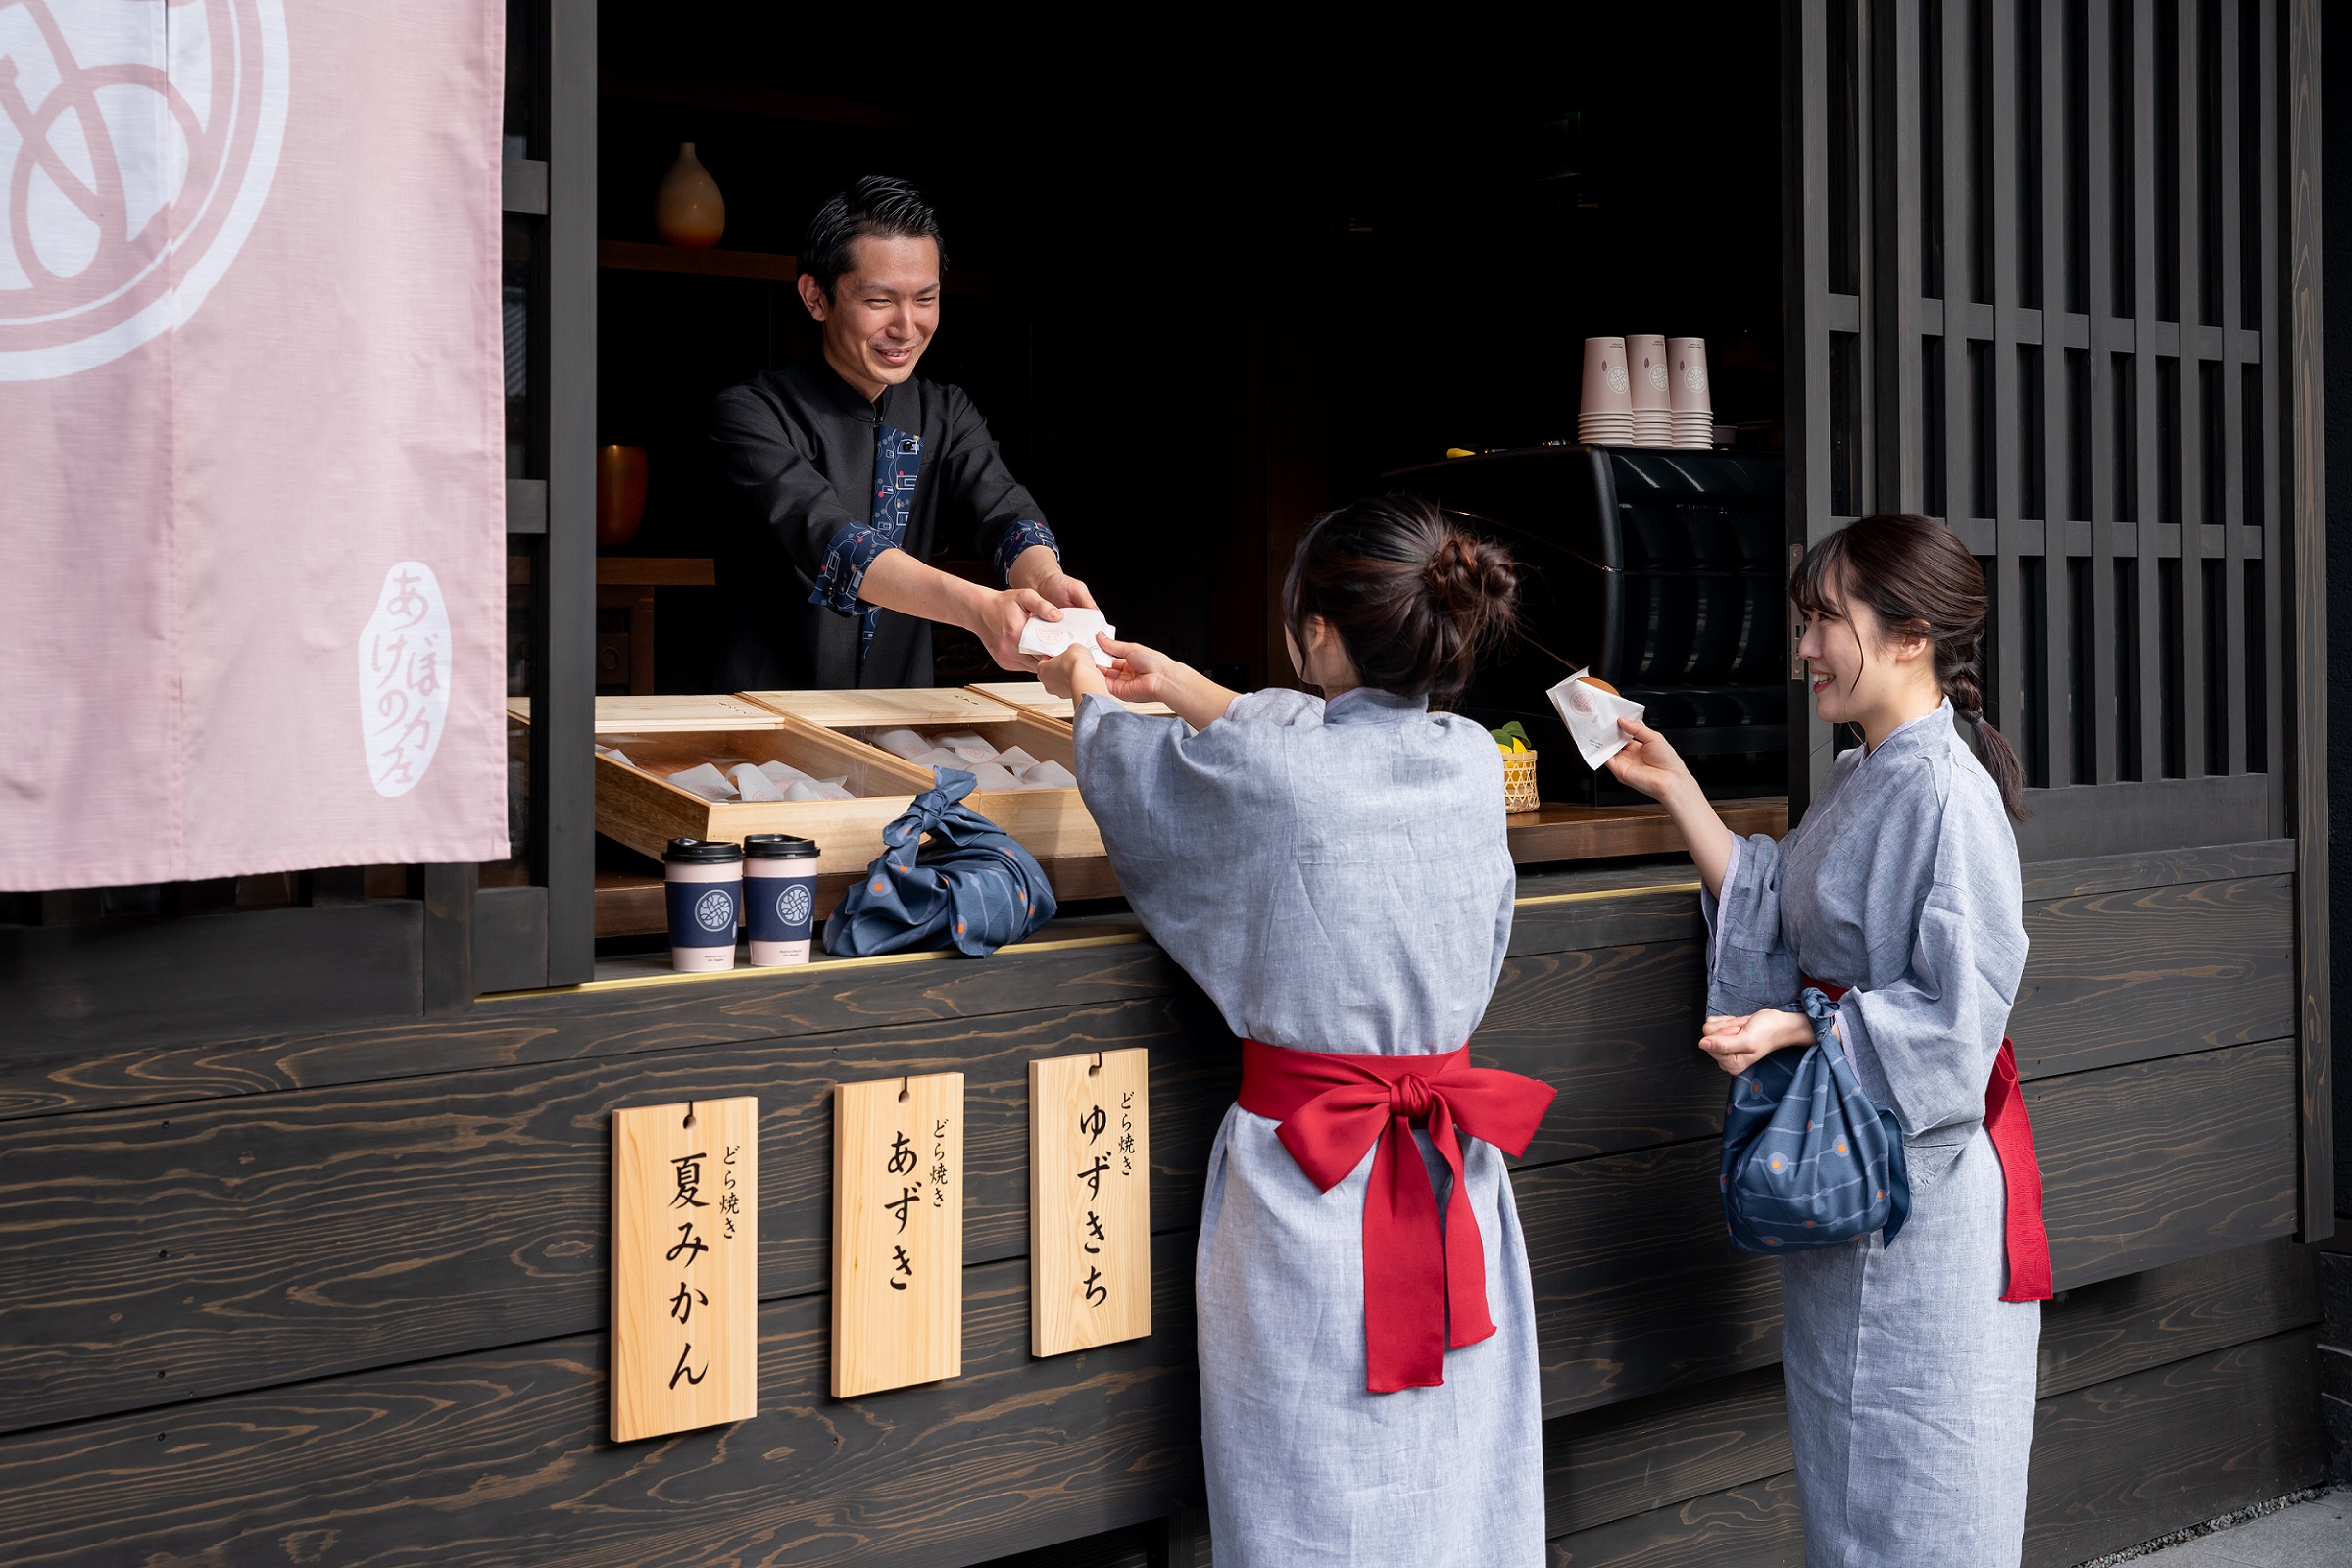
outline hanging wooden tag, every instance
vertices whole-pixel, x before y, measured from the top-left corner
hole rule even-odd
[[[615,1110],[612,1119],[612,1345],[611,1436],[618,1442],[752,1418],[758,1408],[758,1102],[753,1097]]]
[[[832,1395],[839,1397],[960,1376],[963,1174],[963,1074],[944,1073],[836,1085],[835,1127]]]
[[[1031,1061],[1032,1353],[1042,1357],[1148,1335],[1151,1331],[1151,1272],[1148,1050],[1129,1049]]]

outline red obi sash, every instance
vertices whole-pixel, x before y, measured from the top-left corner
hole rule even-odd
[[[2006,1192],[2005,1240],[2009,1283],[2000,1299],[2013,1302],[2049,1300],[2053,1294],[2053,1273],[2043,1213],[2042,1182],[2011,1041],[2003,1037],[1985,1094],[1984,1123],[2003,1169]],[[1842,999],[1850,988],[1806,978],[1803,984],[1820,990],[1834,1002]]]
[[[1368,1392],[1383,1393],[1443,1384],[1443,1352],[1479,1342],[1496,1332],[1488,1312],[1482,1238],[1465,1188],[1457,1131],[1520,1155],[1555,1095],[1551,1087],[1521,1075],[1470,1066],[1466,1047],[1439,1055],[1389,1056],[1313,1053],[1245,1040],[1239,1105],[1279,1124],[1278,1137],[1320,1191],[1329,1192],[1375,1150],[1361,1220]],[[1434,1190],[1409,1129],[1421,1123],[1453,1176],[1445,1226],[1440,1226]]]

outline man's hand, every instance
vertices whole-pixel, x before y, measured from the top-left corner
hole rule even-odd
[[[1087,585],[1063,571],[1058,559],[1052,550],[1042,545],[1032,545],[1017,557],[1007,574],[1008,587],[1032,589],[1049,603],[1059,608],[1099,609]]]
[[[1739,1075],[1776,1050],[1814,1044],[1816,1037],[1812,1019],[1806,1013],[1771,1008],[1744,1017],[1713,1016],[1706,1018],[1700,1046],[1727,1074]]]
[[[1001,591],[980,589],[972,612],[962,624],[981,640],[997,662],[1007,670],[1029,672],[1040,668],[1041,657],[1020,652],[1019,641],[1030,617],[1058,620],[1062,612],[1032,588],[1010,588]]]

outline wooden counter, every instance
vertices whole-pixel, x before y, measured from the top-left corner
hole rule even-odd
[[[1053,1545],[1065,1568],[1207,1562],[1190,1520],[1201,1498],[1191,1264],[1209,1152],[1237,1080],[1236,1048],[1215,1011],[1130,917],[1068,918],[984,961],[929,953],[679,976],[654,956],[609,961],[589,985],[486,998],[466,1015],[183,1043],[34,1052],[0,1044],[0,1562],[430,1560],[443,1568],[571,1562],[791,1561],[803,1568],[956,1568]],[[2292,844],[2274,842],[2027,865],[2024,909],[2033,952],[2012,1025],[2044,1173],[2060,1299],[2045,1309],[2026,1563],[2055,1568],[2308,1483],[2319,1474],[2315,1280],[2296,1224]],[[1512,1176],[1533,1277],[1552,1561],[1626,1565],[1796,1561],[1799,1529],[1779,1371],[1780,1305],[1775,1266],[1724,1243],[1716,1175],[1724,1079],[1697,1051],[1704,938],[1687,861],[1527,872],[1500,980],[1470,1049],[1478,1062],[1535,1075],[1561,1091]],[[626,1446],[606,1439],[610,1114],[616,1107],[743,1095],[760,1097],[761,1394],[753,1421]],[[951,1068],[967,1075],[964,1377],[848,1400],[827,1397],[832,1085]],[[1049,1359],[1029,1354],[1028,1062],[1131,1045],[1150,1049],[1154,1301],[1152,1337]]]

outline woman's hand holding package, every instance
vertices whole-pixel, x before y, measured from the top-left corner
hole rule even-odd
[[[1040,663],[1037,669],[1038,677],[1049,693],[1056,697],[1076,700],[1090,693],[1102,694],[1111,691],[1104,679],[1104,672],[1099,668],[1083,643],[1073,643],[1062,651]]]
[[[1812,1019],[1806,1014],[1772,1007],[1744,1017],[1708,1016],[1699,1045],[1725,1072],[1738,1075],[1776,1050],[1813,1044],[1816,1038]]]

